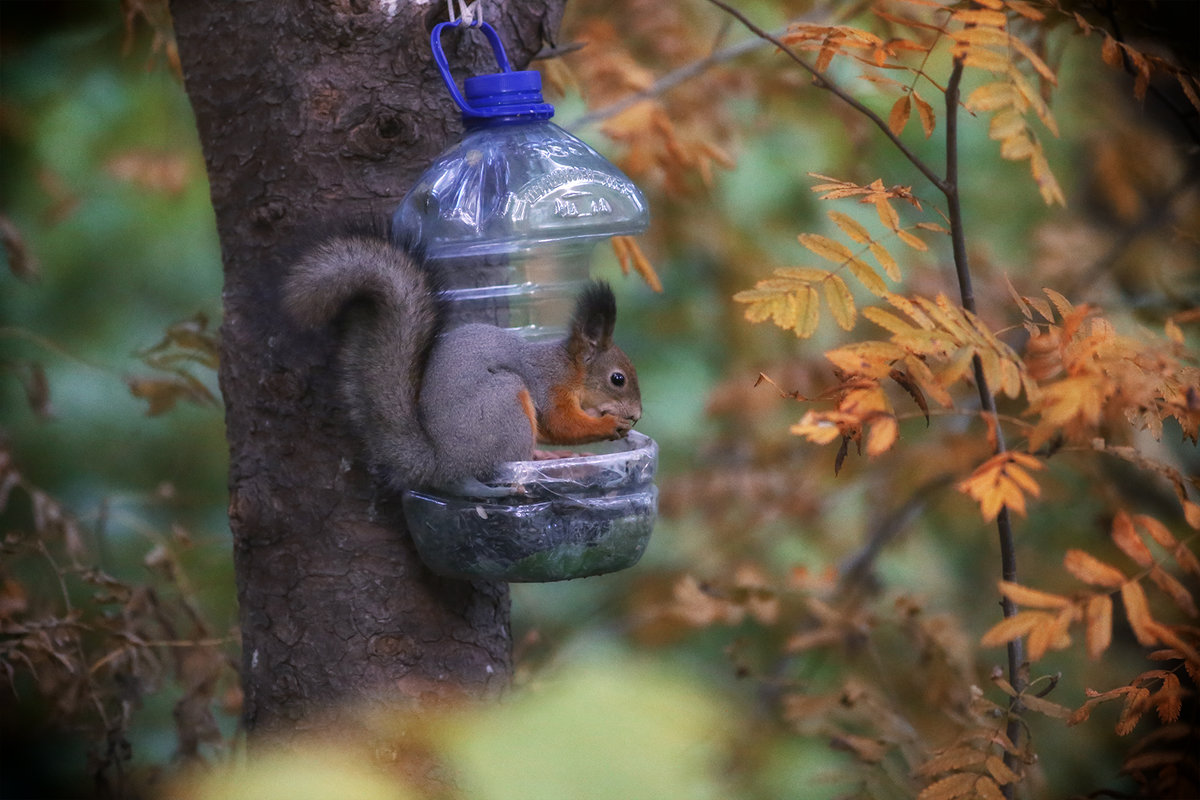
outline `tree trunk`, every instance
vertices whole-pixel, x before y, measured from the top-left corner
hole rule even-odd
[[[254,732],[283,734],[317,726],[322,713],[349,700],[410,707],[451,694],[492,695],[507,684],[511,670],[508,590],[506,584],[442,580],[423,568],[407,535],[397,499],[378,492],[356,458],[358,446],[341,421],[330,374],[332,343],[328,334],[302,334],[286,319],[279,304],[281,276],[299,249],[333,221],[370,225],[386,218],[411,183],[460,130],[458,115],[432,63],[428,32],[447,12],[439,3],[370,0],[174,0],[172,10],[186,87],[194,109],[206,160],[225,270],[221,368],[230,458],[230,505],[242,640],[246,725]],[[487,19],[500,31],[513,65],[523,65],[555,32],[564,0],[510,0],[486,4]],[[451,62],[470,72],[496,71],[490,50],[476,32],[450,31],[443,41]]]

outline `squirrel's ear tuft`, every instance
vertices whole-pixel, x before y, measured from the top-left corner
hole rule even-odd
[[[616,304],[615,297],[608,283],[600,281],[592,281],[578,297],[569,337],[569,342],[572,348],[584,346],[593,353],[611,348],[616,316]]]

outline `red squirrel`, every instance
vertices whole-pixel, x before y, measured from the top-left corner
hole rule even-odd
[[[612,342],[617,304],[609,285],[592,281],[580,295],[565,339],[534,343],[497,326],[474,323],[445,330],[438,300],[426,268],[388,240],[366,236],[331,237],[306,253],[290,271],[284,285],[284,307],[302,326],[315,327],[338,321],[341,327],[338,361],[340,401],[365,446],[367,461],[393,488],[452,487],[487,480],[501,462],[533,459],[537,444],[573,445],[624,437],[642,415],[636,371],[627,356]]]

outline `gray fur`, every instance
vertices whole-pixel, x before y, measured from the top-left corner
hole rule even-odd
[[[505,329],[475,323],[442,332],[438,306],[425,270],[402,251],[381,238],[349,237],[330,239],[306,254],[293,268],[284,285],[284,306],[297,321],[310,328],[340,322],[339,393],[347,417],[362,438],[368,462],[392,488],[459,485],[489,478],[501,462],[531,459],[536,445],[535,426],[521,397],[527,390],[537,421],[551,404],[552,387],[575,386],[591,416],[612,415],[627,423],[616,435],[623,435],[641,414],[635,374],[626,357],[610,343],[616,308],[610,288],[598,283],[581,294],[567,339],[534,344]],[[619,368],[631,383],[610,386],[611,371]],[[594,385],[579,387],[585,369]]]

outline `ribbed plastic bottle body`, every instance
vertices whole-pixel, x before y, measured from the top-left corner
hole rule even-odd
[[[396,239],[423,251],[447,296],[453,323],[482,322],[515,329],[533,338],[556,335],[568,321],[574,297],[587,278],[594,245],[603,238],[638,232],[647,226],[646,202],[635,186],[592,148],[547,120],[516,122],[489,120],[470,127],[462,141],[439,156],[402,202],[392,221]]]

